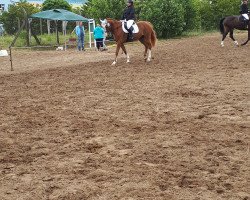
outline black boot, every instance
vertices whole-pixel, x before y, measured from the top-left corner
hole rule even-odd
[[[130,29],[128,29],[128,33],[129,31],[128,36],[128,41],[133,41],[134,37],[133,39],[133,32],[132,34],[133,28],[134,27],[130,27]]]
[[[249,20],[245,20],[244,23],[246,29],[248,29]]]

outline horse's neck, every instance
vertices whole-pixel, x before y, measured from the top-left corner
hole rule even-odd
[[[121,27],[121,22],[116,20],[114,20],[112,21],[112,25],[114,29],[114,30],[119,28],[120,25]]]
[[[120,21],[113,20],[113,21],[110,22],[110,23],[112,27],[112,34],[116,35],[117,34],[119,33],[119,27],[121,27],[122,26]]]

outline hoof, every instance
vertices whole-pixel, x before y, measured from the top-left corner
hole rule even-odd
[[[235,40],[234,45],[235,47],[239,47],[239,43],[236,41]]]
[[[118,63],[114,61],[111,65],[113,66],[117,64]]]

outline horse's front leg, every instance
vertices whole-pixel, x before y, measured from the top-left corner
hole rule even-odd
[[[233,35],[233,30],[230,30],[230,37],[234,42],[235,46],[237,46],[238,48],[239,45],[237,41],[235,39]]]
[[[116,52],[115,60],[113,61],[112,65],[116,65],[117,63],[117,59],[118,55],[121,45],[120,43],[117,43]]]
[[[127,58],[127,63],[131,62],[130,61],[130,58],[127,52],[124,44],[122,44],[121,47]]]

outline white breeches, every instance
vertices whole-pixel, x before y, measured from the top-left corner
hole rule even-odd
[[[130,20],[126,21],[127,23],[127,27],[128,29],[133,25],[134,21],[135,20]]]
[[[248,14],[242,14],[243,17],[247,20],[249,20],[249,18]]]

